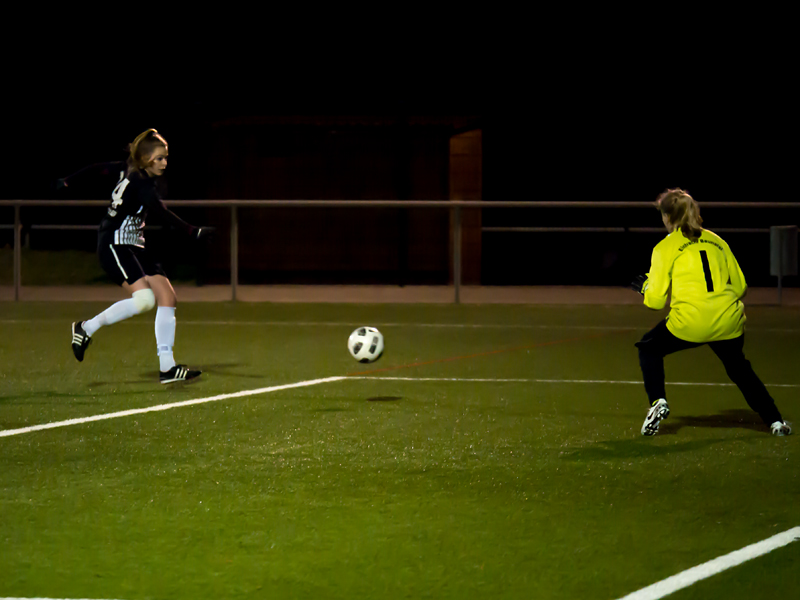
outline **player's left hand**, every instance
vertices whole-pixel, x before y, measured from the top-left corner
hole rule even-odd
[[[643,295],[646,289],[647,289],[648,277],[647,275],[639,275],[631,282],[630,287],[635,291]]]
[[[54,181],[50,184],[49,188],[51,192],[56,194],[60,193],[63,189],[68,187],[66,179],[62,178],[63,179],[58,179]]]

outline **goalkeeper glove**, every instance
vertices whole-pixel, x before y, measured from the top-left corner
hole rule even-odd
[[[639,275],[632,281],[630,285],[631,289],[643,295],[648,287],[648,275]]]

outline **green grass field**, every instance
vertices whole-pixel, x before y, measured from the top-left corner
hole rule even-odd
[[[0,315],[0,430],[262,389],[257,393],[164,410],[0,437],[0,597],[139,599],[282,598],[618,598],[704,562],[798,526],[800,436],[773,438],[747,406],[708,347],[666,358],[671,415],[653,439],[638,433],[647,408],[634,343],[664,315],[638,307],[463,306],[264,304],[184,304],[178,308],[176,359],[205,370],[199,381],[168,387],[158,385],[152,313],[98,331],[83,363],[76,363],[69,348],[69,324],[106,308],[98,303],[3,303]],[[800,310],[750,307],[745,351],[788,421],[800,421]],[[786,597],[800,587],[800,544],[792,544],[676,592],[671,599]],[[387,339],[384,357],[372,366],[355,363],[346,350],[347,336],[358,325],[377,325]],[[338,380],[270,391],[271,387],[343,376]]]

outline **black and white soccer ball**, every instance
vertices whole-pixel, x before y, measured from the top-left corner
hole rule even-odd
[[[364,326],[357,329],[349,336],[348,343],[348,348],[352,356],[358,361],[362,363],[369,363],[377,361],[383,355],[384,345],[384,340],[383,336],[379,330],[373,327]]]

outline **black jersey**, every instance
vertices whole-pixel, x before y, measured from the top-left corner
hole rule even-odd
[[[111,203],[100,225],[99,235],[115,245],[130,245],[144,248],[145,242],[143,230],[147,216],[153,214],[163,221],[183,231],[191,236],[197,228],[185,222],[167,208],[162,201],[156,186],[156,179],[138,171],[128,172],[126,162],[115,162],[94,165],[75,174],[71,178],[90,169],[96,172],[108,173],[119,172],[119,179],[111,195]]]

